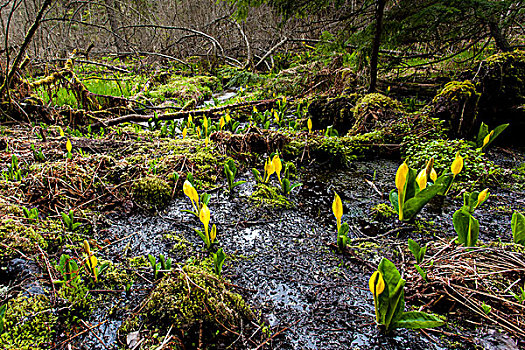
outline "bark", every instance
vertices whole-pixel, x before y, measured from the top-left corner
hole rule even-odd
[[[375,32],[373,41],[371,57],[370,66],[370,83],[368,91],[370,93],[374,92],[376,88],[377,78],[377,73],[378,59],[382,29],[382,24],[386,0],[376,0],[375,23]]]

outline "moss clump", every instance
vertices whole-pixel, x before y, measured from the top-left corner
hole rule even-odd
[[[398,117],[404,113],[403,107],[401,103],[387,96],[377,93],[372,93],[364,96],[357,101],[354,110],[353,109],[354,115],[355,123],[351,130],[352,134],[367,132],[381,129],[391,124],[398,119]]]
[[[29,255],[35,251],[37,245],[46,251],[59,238],[59,234],[63,231],[62,224],[56,221],[50,220],[40,220],[33,223],[27,222],[23,222],[17,218],[10,219],[6,218],[0,221],[0,242],[9,247],[0,249],[0,264],[19,256],[18,251]]]
[[[310,102],[308,109],[308,113],[312,121],[314,129],[324,129],[331,125],[341,135],[349,131],[349,130],[355,121],[354,116],[354,107],[356,102],[361,96],[357,94],[352,94],[348,95],[343,95],[336,98],[319,97]]]
[[[310,136],[308,140],[308,144],[304,141],[297,139],[292,140],[284,147],[283,152],[284,155],[295,157],[302,157],[305,147],[307,147],[306,152],[308,156],[315,158],[322,162],[326,162],[334,167],[343,167],[356,160],[366,155],[370,148],[370,144],[379,141],[382,136],[381,132],[377,131],[376,132],[368,133],[352,136],[334,137]]]
[[[5,333],[0,335],[0,349],[49,349],[52,338],[56,328],[57,318],[53,313],[53,309],[48,298],[43,295],[37,295],[32,297],[20,296],[9,302],[5,317]]]
[[[105,287],[109,289],[121,289],[134,281],[134,273],[129,273],[122,265],[110,263],[109,266],[101,278],[101,280]]]
[[[184,103],[192,100],[198,103],[204,101],[204,99],[212,97],[212,91],[218,91],[222,90],[222,85],[218,78],[211,76],[199,76],[187,77],[178,75],[174,75],[169,79],[167,83],[156,88],[147,93],[146,97],[151,97],[158,100],[173,99],[179,99]]]
[[[150,295],[143,309],[142,316],[146,322],[148,328],[155,329],[165,326],[183,330],[189,339],[199,332],[199,325],[203,322],[204,338],[208,339],[217,335],[220,330],[231,329],[235,330],[241,328],[241,322],[253,319],[254,315],[241,296],[229,290],[226,286],[224,280],[211,272],[211,267],[204,264],[203,266],[185,265],[177,269],[160,281]],[[130,331],[138,326],[137,318],[126,321],[121,330]]]
[[[251,194],[250,199],[258,205],[266,206],[271,207],[285,208],[289,208],[293,207],[292,203],[284,196],[279,193],[279,189],[268,185],[260,183],[256,185],[256,190]]]
[[[165,180],[157,177],[146,177],[138,180],[133,184],[132,193],[134,200],[140,205],[148,209],[160,209],[166,207],[171,197],[171,188]]]
[[[374,220],[384,221],[397,216],[397,212],[395,211],[393,207],[385,203],[381,203],[371,208],[371,215]]]
[[[447,83],[444,87],[434,98],[431,105],[432,115],[443,120],[447,121],[451,136],[468,136],[472,130],[476,120],[478,103],[481,94],[477,92],[474,84],[470,80],[464,81],[454,81]]]

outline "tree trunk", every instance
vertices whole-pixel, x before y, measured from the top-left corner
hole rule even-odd
[[[496,45],[498,49],[504,52],[508,52],[512,50],[511,49],[510,45],[507,40],[507,39],[503,34],[497,22],[491,20],[488,24],[491,36],[492,36],[495,41]]]
[[[370,66],[370,83],[368,91],[370,93],[375,92],[377,80],[377,74],[378,58],[381,38],[382,30],[382,24],[384,11],[386,0],[376,0],[375,22],[375,33],[373,41],[371,57]]]
[[[118,56],[120,57],[121,53],[125,51],[122,39],[118,36],[117,32],[118,24],[118,20],[116,17],[116,13],[115,0],[104,0],[106,7],[106,11],[111,29],[113,37],[113,42],[116,48]]]

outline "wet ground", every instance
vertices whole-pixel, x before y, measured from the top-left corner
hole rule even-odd
[[[461,204],[459,197],[447,199],[438,213],[424,209],[419,230],[411,225],[399,225],[393,220],[375,220],[371,218],[371,207],[385,202],[398,162],[388,160],[370,162],[356,162],[346,171],[320,171],[301,175],[303,186],[291,195],[295,209],[259,207],[248,197],[253,190],[253,182],[249,182],[237,188],[231,197],[221,189],[213,190],[210,204],[211,222],[217,224],[219,244],[231,258],[226,263],[223,272],[260,316],[260,320],[277,334],[267,345],[276,349],[440,349],[450,348],[457,338],[417,331],[398,330],[393,337],[380,336],[374,321],[373,299],[367,287],[369,277],[383,254],[395,260],[397,252],[405,248],[407,237],[422,241],[432,240],[434,235],[451,238],[453,234],[451,215]],[[179,263],[202,250],[202,243],[194,231],[200,224],[195,217],[180,210],[191,209],[188,198],[178,198],[165,210],[153,215],[134,215],[126,218],[112,217],[110,227],[99,232],[94,238],[99,241],[114,242],[102,250],[107,259],[117,261],[139,256],[166,254]],[[487,206],[478,215],[482,224],[481,240],[509,240],[510,228],[501,223],[510,221],[510,212],[493,215],[495,207],[524,208],[524,198],[511,189],[501,189],[491,197]],[[335,220],[331,212],[332,191],[337,191],[343,199],[345,210],[344,218],[351,226],[351,237],[356,238],[357,256],[339,255],[330,244],[335,241]],[[97,313],[97,320],[109,320],[99,330],[99,335],[110,348],[115,345],[115,333],[125,312],[118,312],[114,317]],[[112,306],[136,306],[136,301],[145,296],[147,287],[151,287],[151,272],[144,268],[142,280],[134,285],[131,298],[115,301]],[[100,348],[100,341],[90,336],[82,341],[91,348]],[[502,343],[496,339],[496,347],[486,346],[487,349],[498,348]]]

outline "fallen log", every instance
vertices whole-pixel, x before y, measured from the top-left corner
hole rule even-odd
[[[151,119],[155,118],[157,120],[171,120],[183,118],[187,118],[189,115],[196,116],[205,115],[209,117],[216,113],[235,110],[242,110],[251,107],[256,107],[260,110],[264,110],[275,104],[278,99],[266,99],[268,100],[246,101],[234,104],[217,107],[206,109],[200,109],[192,110],[161,114],[158,115],[152,114],[143,115],[139,114],[130,114],[107,120],[99,120],[96,122],[91,124],[91,128],[107,127],[116,125],[127,122],[146,122]]]

